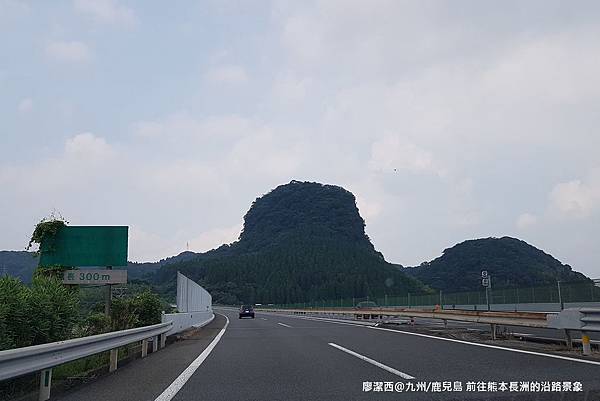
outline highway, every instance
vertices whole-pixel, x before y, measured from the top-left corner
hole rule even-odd
[[[583,362],[558,356],[540,355],[517,350],[505,350],[483,345],[474,345],[455,340],[445,340],[421,334],[340,322],[334,323],[274,314],[258,313],[255,319],[238,319],[236,311],[216,309],[219,314],[213,322],[193,338],[175,343],[143,360],[137,360],[111,374],[56,398],[65,401],[84,400],[156,400],[160,401],[225,400],[450,400],[470,399],[490,400],[600,400],[600,362]],[[482,382],[484,387],[511,382],[582,382],[583,392],[552,393],[467,391],[467,382]],[[458,381],[462,383],[463,392],[432,392],[435,387],[416,392],[375,391],[377,382],[400,383],[407,387],[410,381],[415,387],[418,382],[449,382],[453,384]],[[370,391],[364,391],[363,386],[373,385]]]

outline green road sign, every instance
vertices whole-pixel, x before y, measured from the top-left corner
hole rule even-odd
[[[40,257],[39,266],[82,266],[127,266],[128,226],[66,226],[61,228],[52,240],[44,241],[40,247]]]

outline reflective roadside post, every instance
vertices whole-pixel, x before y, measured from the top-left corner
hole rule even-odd
[[[582,339],[583,351],[583,355],[590,355],[592,354],[590,342],[590,338],[588,333],[586,332],[582,332]]]

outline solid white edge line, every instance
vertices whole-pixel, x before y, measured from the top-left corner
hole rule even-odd
[[[180,390],[210,354],[216,346],[225,332],[229,324],[229,320],[227,316],[223,315],[226,319],[226,324],[212,341],[196,359],[170,384],[154,401],[170,401]]]
[[[334,343],[327,343],[331,346],[342,351],[358,358],[375,366],[408,380],[416,378],[403,372],[397,370],[381,363],[365,356],[343,347]]]
[[[277,324],[288,328],[292,328],[293,327],[286,324],[279,322]]]
[[[513,352],[545,357],[590,364],[600,366],[600,362],[557,355],[525,350],[504,347],[487,344],[477,343],[460,340],[441,337],[424,334],[377,327],[367,327],[371,329],[386,331],[395,333],[422,337],[439,340],[452,342],[481,347]]]

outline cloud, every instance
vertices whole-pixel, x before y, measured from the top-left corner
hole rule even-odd
[[[212,229],[204,232],[189,241],[190,250],[198,252],[204,252],[218,247],[224,244],[228,244],[237,240],[242,229],[242,224],[240,223],[230,227],[218,228]]]
[[[176,255],[186,250],[189,244],[189,250],[195,252],[204,252],[232,242],[237,240],[242,228],[242,224],[241,223],[228,227],[219,227],[207,230],[203,232],[192,234],[191,230],[179,231],[167,236],[150,231],[138,225],[131,225],[129,231],[129,250],[128,254],[129,260],[138,261],[156,261],[167,257]]]
[[[139,22],[134,12],[131,8],[121,5],[117,0],[74,0],[73,4],[76,10],[91,17],[94,21],[98,23],[117,24],[130,27],[135,25]]]
[[[20,101],[17,108],[19,113],[22,114],[26,114],[30,112],[33,108],[33,102],[31,98],[25,98]]]
[[[65,154],[70,157],[85,159],[89,161],[104,161],[114,155],[114,151],[104,138],[98,137],[91,133],[87,132],[76,135],[65,142]]]
[[[371,147],[371,158],[369,162],[369,166],[371,170],[393,172],[399,170],[405,170],[418,173],[419,172],[442,174],[442,170],[437,167],[432,154],[428,151],[423,149],[399,135],[389,134],[380,140],[374,142]]]
[[[550,208],[560,216],[576,218],[583,218],[588,217],[600,209],[600,167],[592,170],[584,180],[579,179],[557,184],[550,193]]]
[[[524,230],[533,226],[538,222],[537,216],[529,213],[524,213],[520,215],[519,215],[516,221],[516,225],[519,230]]]
[[[295,102],[303,100],[306,96],[312,81],[308,78],[298,78],[291,74],[286,74],[276,79],[273,85],[273,94],[276,99],[286,102]]]
[[[47,44],[45,48],[45,52],[48,57],[56,61],[72,63],[83,63],[91,61],[93,57],[92,52],[86,44],[80,41],[55,41]]]
[[[212,68],[206,72],[205,77],[206,80],[213,83],[222,83],[230,85],[236,85],[245,83],[248,79],[245,69],[241,66],[237,65],[220,65]]]

